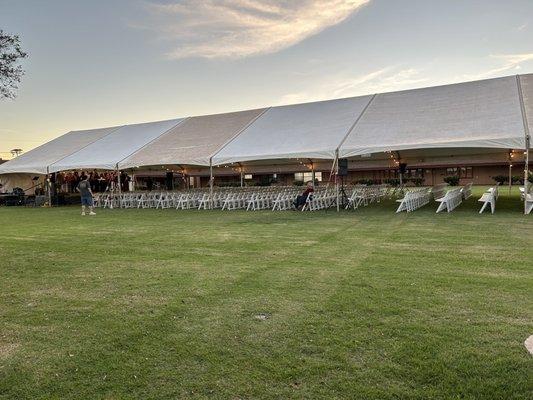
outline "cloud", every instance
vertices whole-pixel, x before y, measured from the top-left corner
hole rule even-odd
[[[239,58],[278,52],[343,21],[371,0],[183,0],[170,3],[145,3],[149,13],[148,23],[133,26],[155,31],[160,39],[168,41],[172,48],[167,54],[168,58],[179,59],[195,57],[212,59],[221,58]]]
[[[402,68],[399,66],[390,66],[365,74],[353,77],[346,74],[340,75],[329,79],[315,87],[298,92],[286,94],[280,100],[279,104],[287,104],[339,98],[392,91],[408,89],[427,83],[428,79],[421,76],[421,71],[413,68]]]
[[[490,59],[496,61],[497,65],[485,71],[479,73],[463,75],[459,78],[465,80],[471,80],[486,79],[500,76],[507,73],[507,74],[511,72],[519,73],[522,68],[522,64],[533,61],[533,53],[523,53],[519,54],[501,54],[489,55]]]
[[[491,57],[502,60],[506,63],[505,64],[511,68],[515,66],[519,65],[524,62],[533,60],[533,53],[522,53],[524,54],[520,54],[492,55]]]

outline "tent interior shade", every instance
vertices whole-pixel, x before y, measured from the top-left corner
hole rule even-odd
[[[19,156],[0,166],[0,173],[16,173],[47,174],[47,167],[53,163],[58,161],[78,150],[104,137],[118,128],[116,127],[109,128],[74,131],[65,134],[30,151]]]
[[[513,76],[503,78],[383,94],[379,94],[347,138],[340,148],[340,157],[347,157],[360,154],[392,150],[429,148],[462,147],[525,148],[524,128],[518,91],[517,78]]]
[[[116,168],[117,163],[163,134],[180,123],[184,119],[175,119],[170,120],[123,126],[111,132],[110,134],[70,155],[57,162],[50,165],[50,172],[73,169],[112,169]]]
[[[178,164],[191,165],[203,165],[208,166],[210,162],[210,157],[226,143],[238,134],[264,112],[264,109],[253,110],[188,118],[180,124],[170,130],[156,140],[136,152],[119,163],[119,168],[129,168],[137,166]]]

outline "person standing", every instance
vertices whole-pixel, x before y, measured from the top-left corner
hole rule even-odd
[[[90,183],[88,179],[87,175],[82,175],[82,180],[78,183],[77,189],[81,195],[82,216],[86,215],[86,207],[89,207],[89,215],[97,215],[94,211],[93,195]]]

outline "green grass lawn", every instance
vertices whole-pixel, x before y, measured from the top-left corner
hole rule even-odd
[[[517,196],[509,198],[504,189],[495,214],[478,215],[477,194],[452,213],[435,214],[435,203],[410,214],[394,214],[396,205],[391,201],[350,212],[244,212],[153,210],[99,210],[96,217],[80,217],[78,207],[46,209],[0,208],[0,399],[518,399],[532,399],[533,360],[522,343],[533,331],[533,215],[524,216]]]

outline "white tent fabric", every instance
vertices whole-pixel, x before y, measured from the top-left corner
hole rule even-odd
[[[502,78],[382,94],[377,95],[374,100],[340,147],[339,156],[345,157],[391,150],[455,147],[506,148],[525,148],[525,137],[516,76]]]
[[[238,162],[303,158],[318,159],[334,159],[338,150],[340,157],[349,157],[376,152],[440,148],[480,148],[525,149],[524,114],[527,118],[529,130],[533,129],[533,74],[529,74],[406,91],[303,104],[275,107],[264,110],[255,110],[82,131],[71,132],[22,155],[0,166],[0,173],[17,173],[42,174],[72,169],[109,169],[153,165],[178,164],[209,165],[209,159],[215,165]],[[523,97],[524,113],[520,103],[520,92]]]
[[[119,163],[119,168],[129,168],[137,166],[182,164],[187,165],[210,165],[210,157],[227,142],[233,138],[263,113],[265,109],[254,110],[189,118],[166,133]]]
[[[98,129],[73,131],[59,137],[13,159],[1,165],[0,166],[0,174],[11,173],[46,174],[48,166],[94,142],[109,134],[119,128],[117,127]]]
[[[63,170],[80,169],[112,169],[116,168],[117,163],[163,134],[183,121],[183,119],[174,119],[171,120],[123,126],[113,131],[108,135],[96,141],[76,152],[50,165],[50,172],[55,172]]]
[[[358,117],[371,100],[372,96],[359,97],[294,105],[276,107],[269,109],[249,127],[213,157],[213,165],[243,161],[292,158],[331,159],[335,157],[335,153],[338,146]]]

